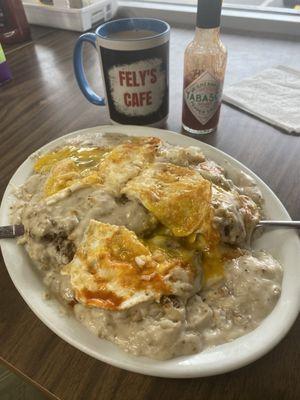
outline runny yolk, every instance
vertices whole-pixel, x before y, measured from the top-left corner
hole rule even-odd
[[[37,172],[45,173],[50,171],[53,166],[58,162],[64,159],[70,158],[74,161],[81,171],[88,169],[96,169],[104,155],[108,150],[108,149],[101,147],[84,147],[66,146],[60,149],[46,154],[39,157],[34,166],[34,170]]]
[[[214,248],[203,252],[202,260],[202,264],[204,276],[205,281],[210,280],[209,279],[218,277],[224,275],[224,265],[227,261],[238,257],[242,255],[241,249],[231,248],[230,246],[222,244],[217,244]]]

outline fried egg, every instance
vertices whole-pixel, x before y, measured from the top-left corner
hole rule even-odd
[[[217,276],[223,276],[223,265],[230,252],[220,247],[220,235],[213,227],[214,210],[212,206],[214,194],[212,184],[193,168],[171,164],[174,159],[168,161],[161,158],[163,145],[160,139],[153,137],[133,138],[112,148],[102,147],[67,146],[39,157],[34,166],[36,172],[46,175],[43,191],[47,204],[53,204],[57,200],[87,186],[102,188],[118,198],[123,194],[132,200],[138,202],[156,220],[160,222],[163,234],[154,231],[150,238],[137,238],[134,233],[125,228],[91,220],[83,240],[79,246],[72,262],[62,269],[62,273],[70,276],[77,300],[87,305],[106,308],[113,310],[125,309],[145,300],[157,300],[163,295],[189,293],[200,285],[199,272],[195,266],[201,262],[205,281]],[[195,163],[200,161],[201,154],[196,153]]]
[[[162,296],[171,294],[189,297],[200,289],[200,268],[192,260],[170,255],[161,248],[157,248],[153,251],[138,239],[135,233],[122,226],[116,226],[100,222],[95,220],[91,220],[85,234],[82,242],[78,248],[72,261],[61,269],[61,273],[70,277],[76,300],[82,304],[111,310],[123,310],[145,301],[154,300],[158,301]]]
[[[41,173],[45,173],[50,172],[51,168],[59,162],[66,159],[71,159],[81,171],[86,169],[95,168],[99,165],[100,161],[105,153],[106,153],[110,150],[108,147],[90,146],[83,146],[85,145],[77,146],[70,145],[68,146],[63,146],[63,147],[42,155],[35,161],[34,168],[35,172]]]
[[[137,176],[143,168],[147,167],[148,164],[154,161],[157,150],[161,143],[160,138],[150,137],[138,138],[139,140],[133,140],[117,146],[104,157],[99,166],[99,175],[101,178],[103,184],[110,190],[118,195],[122,187],[131,179]]]
[[[44,187],[44,197],[48,197],[53,195],[60,191],[75,185],[79,186],[93,185],[101,183],[100,177],[96,171],[92,169],[81,170],[72,159],[68,158],[57,162],[51,169],[49,174],[45,182]]]
[[[137,198],[164,226],[168,227],[174,236],[182,237],[187,236],[209,224],[212,216],[211,201],[211,183],[205,179],[198,173],[191,169],[167,163],[155,163],[142,171],[137,177],[129,181],[122,191],[125,194],[130,198]]]

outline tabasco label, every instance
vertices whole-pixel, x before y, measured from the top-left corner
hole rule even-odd
[[[191,112],[200,123],[204,125],[212,118],[218,109],[221,101],[222,93],[223,82],[217,79],[211,74],[209,72],[205,71],[198,77],[187,86],[184,90],[184,96],[186,104]]]

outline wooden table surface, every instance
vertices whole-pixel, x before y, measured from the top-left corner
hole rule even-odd
[[[83,399],[120,400],[126,399],[187,400],[250,399],[295,400],[300,398],[299,368],[300,364],[300,319],[296,322],[285,338],[275,349],[258,361],[237,371],[214,377],[178,380],[148,377],[118,369],[93,359],[72,347],[56,336],[38,319],[24,302],[12,284],[1,258],[0,273],[0,357],[5,364],[31,381],[52,398],[67,400]],[[74,130],[105,124],[109,122],[105,108],[96,107],[87,102],[76,85],[72,69],[72,50],[78,33],[49,29],[45,35],[41,29],[34,29],[35,42],[8,52],[8,60],[14,77],[13,81],[0,89],[0,130],[1,146],[0,169],[0,190],[2,195],[9,180],[17,167],[35,150],[49,141]],[[221,149],[238,159],[260,176],[275,192],[285,205],[292,218],[300,220],[300,137],[288,135],[248,115],[223,104],[218,132],[200,139]],[[229,52],[229,58],[226,83],[232,83],[270,66],[283,64],[300,68],[300,43],[294,38],[285,39],[225,33],[223,38]],[[183,50],[193,34],[192,30],[173,27],[171,37],[170,86],[171,90],[168,128],[180,132],[180,124],[182,85],[182,68]],[[85,51],[87,57],[86,66],[89,77],[97,91],[103,94],[97,57],[93,49],[89,48]]]

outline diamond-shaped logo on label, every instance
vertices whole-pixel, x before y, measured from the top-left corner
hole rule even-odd
[[[184,95],[186,103],[188,107],[197,120],[201,122],[204,126],[213,116],[217,111],[221,101],[222,91],[222,82],[209,73],[210,72],[205,71],[197,78],[187,86],[184,90]]]

